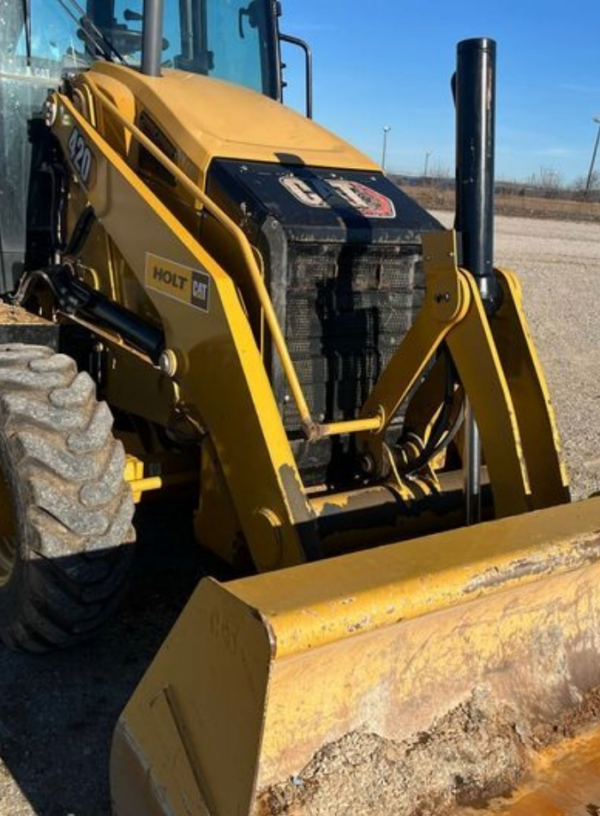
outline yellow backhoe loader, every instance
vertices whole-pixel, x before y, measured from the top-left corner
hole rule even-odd
[[[194,493],[197,539],[243,576],[231,582],[203,579],[121,716],[113,740],[111,780],[114,816],[381,816],[420,816],[464,811],[569,816],[600,813],[600,498],[572,505],[549,396],[526,325],[517,277],[493,266],[494,41],[481,38],[460,43],[454,89],[457,112],[457,230],[447,231],[396,187],[371,160],[311,121],[311,58],[307,44],[279,33],[280,4],[271,0],[89,1],[3,0],[0,34],[0,246],[4,295],[0,310],[0,459],[2,502],[0,549],[0,635],[8,646],[36,651],[66,646],[92,633],[116,607],[128,580],[135,503],[183,490]],[[307,68],[307,117],[282,105],[281,41],[304,49]]]

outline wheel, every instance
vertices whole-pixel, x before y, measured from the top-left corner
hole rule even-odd
[[[134,532],[131,524],[134,508],[131,492],[124,479],[125,454],[122,445],[112,435],[112,416],[106,403],[96,401],[94,383],[86,373],[78,373],[74,360],[43,346],[0,345],[0,637],[7,646],[38,652],[70,645],[91,635],[114,611],[126,587],[132,559]]]

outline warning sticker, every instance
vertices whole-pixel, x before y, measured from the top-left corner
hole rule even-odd
[[[352,208],[367,218],[386,219],[393,219],[396,215],[396,209],[391,199],[368,186],[355,180],[314,178],[308,179],[295,176],[280,177],[281,184],[299,201],[306,206],[321,209]]]
[[[175,262],[147,252],[145,267],[145,279],[146,287],[167,296],[186,303],[200,310],[208,313],[210,304],[210,276],[203,271],[184,266]]]

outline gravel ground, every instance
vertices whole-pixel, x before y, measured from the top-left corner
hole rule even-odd
[[[496,222],[495,253],[496,264],[517,272],[522,283],[524,308],[541,362],[547,378],[559,426],[565,458],[570,475],[573,498],[580,499],[600,490],[600,325],[597,288],[600,278],[600,225],[594,224],[497,217]],[[453,217],[448,212],[435,212],[436,217],[449,227]]]
[[[108,760],[111,732],[120,711],[201,574],[186,513],[173,510],[168,519],[151,508],[140,522],[140,540],[133,590],[120,616],[92,643],[71,651],[47,657],[21,656],[0,649],[0,816],[110,816],[108,789]],[[600,489],[600,322],[597,318],[596,284],[600,277],[600,229],[597,225],[499,218],[497,222],[496,263],[517,270],[523,283],[525,307],[554,400],[575,497],[582,497]],[[436,213],[447,224],[448,213]]]

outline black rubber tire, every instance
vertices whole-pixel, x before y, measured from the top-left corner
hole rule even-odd
[[[112,415],[106,403],[96,401],[94,381],[85,373],[78,373],[74,360],[45,347],[14,344],[0,346],[0,639],[10,647],[36,652],[66,647],[90,636],[115,610],[126,587],[132,561],[134,532],[131,524],[134,508],[131,492],[124,479],[125,454],[121,443],[112,436]]]

